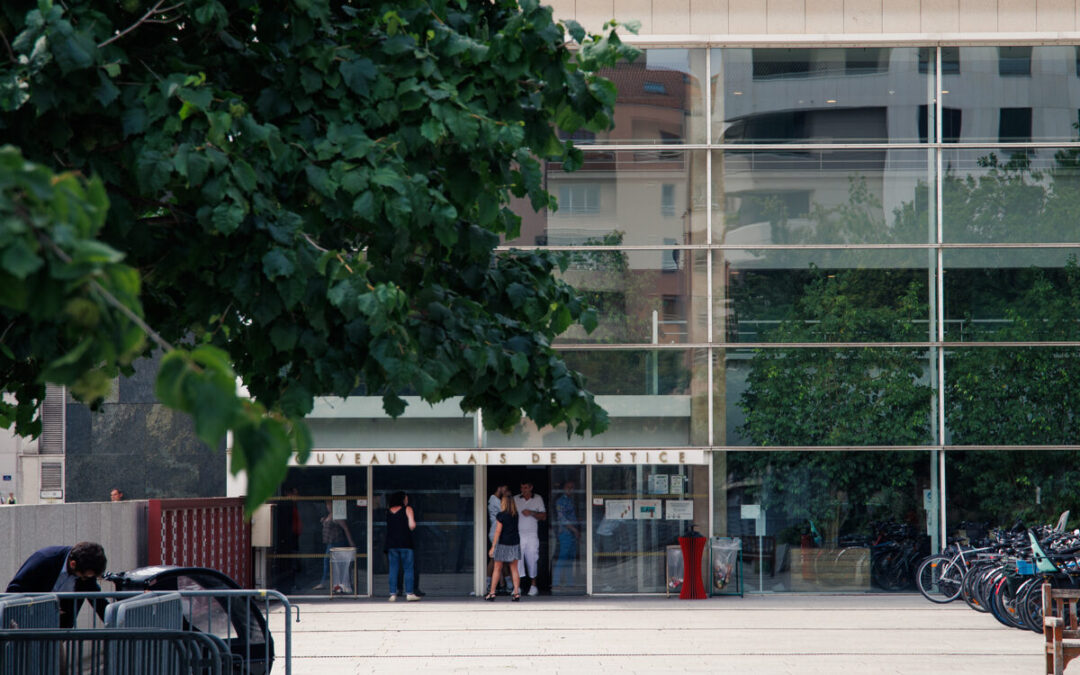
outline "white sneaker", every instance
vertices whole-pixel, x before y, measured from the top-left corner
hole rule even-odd
[[[388,598],[389,603],[390,602],[396,602],[397,600],[397,595],[395,594],[391,594]]]
[[[406,601],[410,602],[414,601],[418,601],[421,599],[420,596],[411,593],[406,596]]]
[[[539,593],[537,586],[533,585],[534,586],[531,586],[527,594],[529,596],[537,596]]]

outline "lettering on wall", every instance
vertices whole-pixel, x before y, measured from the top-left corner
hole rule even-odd
[[[503,451],[474,450],[456,451],[422,450],[410,451],[318,450],[312,451],[308,464],[318,466],[340,466],[344,465],[377,466],[401,465],[406,466],[531,465],[627,465],[648,464],[701,465],[708,464],[705,450],[605,450]],[[290,460],[290,465],[299,466],[294,455]]]

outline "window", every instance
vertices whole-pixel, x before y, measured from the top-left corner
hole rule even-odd
[[[1032,138],[1032,108],[1001,108],[999,115],[999,141],[1004,143],[1031,142]]]
[[[850,48],[845,50],[845,73],[849,75],[869,74],[888,71],[888,56],[891,50],[880,48]]]
[[[959,48],[955,47],[941,47],[942,75],[955,74],[960,74],[960,59]],[[918,71],[922,74],[934,73],[936,70],[934,63],[935,58],[934,54],[935,52],[934,48],[920,48],[918,59]]]
[[[1031,76],[1031,65],[1032,47],[1029,46],[1025,47],[998,47],[998,63],[999,75],[1004,76]]]
[[[600,212],[600,190],[598,185],[582,184],[572,184],[559,186],[558,212],[568,214],[593,214]]]
[[[654,94],[663,95],[667,93],[665,85],[659,82],[646,81],[643,85],[644,92]]]
[[[661,268],[663,272],[676,272],[679,268],[679,250],[674,249],[660,251],[661,255]],[[678,244],[678,240],[671,238],[664,238],[664,245],[672,246]]]
[[[781,49],[754,49],[752,57],[753,61],[753,67],[752,76],[754,80],[772,79],[803,78],[810,74],[809,50]]]
[[[660,214],[663,216],[672,217],[676,215],[675,206],[675,184],[663,184],[661,187],[661,199]]]
[[[942,143],[955,143],[960,142],[962,117],[962,112],[959,108],[942,108]],[[920,105],[918,113],[918,122],[920,142],[928,142],[928,105]]]

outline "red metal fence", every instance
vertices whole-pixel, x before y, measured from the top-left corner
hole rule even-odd
[[[149,499],[148,528],[148,561],[150,565],[173,565],[210,567],[223,572],[235,580],[244,588],[252,588],[252,557],[250,524],[244,520],[243,498],[209,498],[205,499]]]

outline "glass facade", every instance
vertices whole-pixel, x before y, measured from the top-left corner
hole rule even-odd
[[[585,146],[585,169],[573,174],[548,166],[549,185],[560,206],[554,214],[521,212],[527,224],[513,246],[557,247],[572,256],[566,278],[590,295],[602,318],[596,332],[564,335],[559,346],[599,393],[623,404],[634,397],[651,411],[682,407],[685,417],[613,417],[614,446],[706,446],[711,452],[711,532],[743,538],[748,588],[759,590],[895,590],[905,587],[904,565],[976,520],[1008,525],[1018,516],[1056,520],[1057,512],[1080,507],[1080,489],[1059,478],[1080,448],[1075,382],[1080,381],[1080,158],[1080,75],[1076,47],[1005,45],[972,47],[645,49],[645,64],[623,65],[610,74],[619,85],[616,132]],[[660,591],[661,539],[673,544],[674,534],[636,524],[626,530],[606,523],[604,507],[593,505],[593,591]],[[656,87],[640,74],[676,55],[688,87],[680,101],[684,124],[671,126],[662,151],[649,147],[659,104],[642,105]],[[593,500],[642,498],[641,468],[595,468]],[[608,444],[603,436],[570,444]]]
[[[690,530],[742,539],[748,591],[896,591],[910,588],[912,563],[953,536],[1015,521],[1048,522],[1068,508],[1080,513],[1080,481],[1071,473],[1080,454],[1080,291],[1080,66],[1075,47],[1005,45],[978,47],[648,48],[639,60],[605,72],[618,85],[614,130],[573,135],[585,162],[575,173],[548,162],[544,180],[559,209],[537,213],[517,201],[522,233],[501,248],[548,248],[567,254],[564,278],[588,296],[600,319],[592,334],[575,326],[555,342],[570,366],[581,372],[612,420],[609,432],[583,438],[524,422],[506,433],[484,431],[477,416],[462,414],[455,400],[431,407],[412,400],[404,418],[388,421],[376,396],[323,405],[313,417],[316,445],[328,454],[373,448],[426,454],[426,467],[367,467],[361,452],[348,472],[348,521],[369,543],[358,552],[376,594],[387,584],[379,526],[386,491],[404,488],[422,501],[421,588],[455,595],[481,587],[487,523],[482,501],[498,486],[530,478],[551,516],[541,524],[538,584],[544,594],[665,592],[665,549]],[[314,586],[321,542],[314,539],[332,468],[295,469],[299,493],[278,501],[301,504],[302,535],[272,562]],[[369,481],[363,504],[352,498],[355,480]]]

